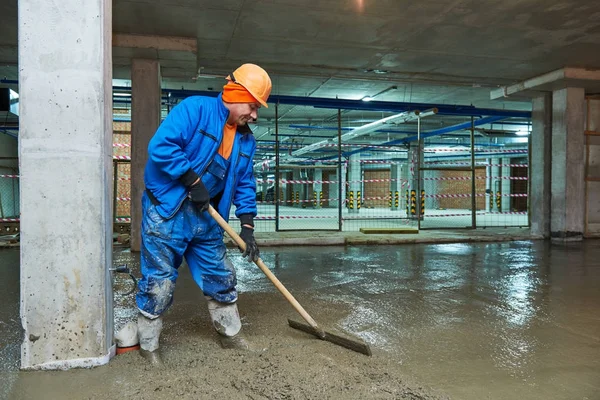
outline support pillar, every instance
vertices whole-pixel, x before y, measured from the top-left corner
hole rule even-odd
[[[502,177],[500,163],[501,165],[501,158],[491,158],[491,180],[492,188],[491,186],[492,193],[495,212],[502,212],[502,197],[500,197],[500,201],[498,201],[498,193],[502,191]]]
[[[321,203],[322,189],[323,185],[321,181],[322,181],[322,172],[323,170],[317,167],[314,171],[314,179],[315,183],[313,183],[313,191],[316,192],[316,204],[315,208],[321,208]]]
[[[402,202],[401,201],[404,195],[402,192],[402,165],[398,163],[399,164],[390,164],[391,172],[391,180],[390,184],[391,198],[391,205],[390,210],[394,211],[398,211],[402,209],[401,206]],[[398,192],[398,204],[395,203],[396,197],[396,192]]]
[[[511,179],[505,179],[511,177],[511,168],[510,166],[513,161],[510,157],[506,157],[501,159],[500,159],[502,166],[500,167],[501,175],[501,190],[502,194],[501,201],[501,212],[511,212],[511,199],[513,199],[509,196],[511,193]]]
[[[348,205],[348,213],[359,213],[358,201],[357,197],[359,192],[361,192],[361,197],[364,196],[361,189],[362,186],[361,171],[360,154],[357,153],[350,156],[348,167],[348,180],[349,184]],[[351,199],[350,197],[350,193],[352,193]]]
[[[21,289],[21,321],[24,331],[21,349],[21,368],[26,369],[65,369],[106,364],[114,353],[113,338],[113,316],[111,274],[112,258],[112,18],[111,0],[82,3],[74,0],[51,2],[41,0],[18,0],[20,125],[19,142],[21,205]]]
[[[491,158],[485,158],[487,164],[486,169],[486,194],[489,194],[486,198],[485,205],[485,212],[493,212],[495,199],[493,189],[493,178],[492,173]]]
[[[292,205],[296,207],[301,207],[302,203],[301,200],[303,200],[302,195],[302,188],[303,184],[299,183],[295,183],[291,185],[292,191]],[[292,171],[292,181],[302,181],[301,170],[297,168]]]
[[[551,184],[551,239],[565,241],[582,240],[584,229],[584,206],[585,202],[584,179],[584,110],[585,104],[584,89],[578,88],[565,88],[553,92],[552,102],[553,106],[552,115],[552,145]]]
[[[406,182],[404,186],[401,186],[400,199],[400,210],[406,212],[407,208],[410,208],[410,198],[411,162],[410,156],[411,155],[409,150],[407,153],[407,158],[406,162],[401,169],[400,173],[402,178],[402,182]],[[407,190],[409,193],[409,199],[407,204]],[[407,213],[407,218],[409,215]]]
[[[532,121],[531,148],[529,166],[529,191],[530,195],[529,202],[529,209],[531,221],[531,233],[535,235],[541,235],[545,238],[550,237],[550,214],[552,147],[552,95],[549,93],[533,99],[532,104]]]
[[[409,218],[420,218],[421,200],[420,190],[422,189],[419,182],[420,176],[419,153],[422,150],[422,144],[420,147],[418,142],[413,142],[408,150],[409,170],[409,179],[408,183],[409,195]],[[414,190],[416,198],[414,206],[414,214],[412,214],[412,209],[411,196]]]
[[[149,142],[159,126],[161,117],[161,105],[160,66],[158,60],[140,59],[133,59],[131,69],[132,86],[131,135],[131,230],[131,251],[140,251],[141,241],[141,227],[142,209],[141,202],[142,194],[145,189],[144,184],[144,170],[148,156],[147,150]]]

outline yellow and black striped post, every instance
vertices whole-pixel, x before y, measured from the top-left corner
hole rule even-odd
[[[490,191],[489,194],[489,205],[490,211],[493,211],[494,205],[494,199],[493,192]]]
[[[320,206],[322,209],[324,201],[323,200],[323,193],[321,190],[319,193]]]
[[[315,191],[313,191],[313,204],[316,209],[317,206],[317,192]]]
[[[389,206],[391,210],[392,207],[392,191],[390,191],[389,194]]]
[[[420,215],[424,215],[425,207],[425,190],[421,190],[421,204]]]
[[[296,194],[295,198],[296,196],[296,204],[298,205],[300,204],[300,200],[299,191],[296,191],[295,196]]]
[[[411,190],[410,209],[411,216],[412,215],[416,215],[416,192],[415,190]]]
[[[410,213],[410,208],[409,195],[409,191],[407,188],[406,193],[406,209],[407,217]]]
[[[498,191],[496,193],[496,204],[498,211],[501,211],[501,193],[502,192]]]
[[[350,191],[349,194],[349,198],[348,196],[349,201],[348,206],[349,209],[353,209],[354,207],[354,200],[353,195],[354,197],[353,191]]]
[[[361,191],[357,191],[357,209],[360,209],[361,207]]]
[[[394,202],[395,208],[398,208],[399,206],[399,191],[395,191]]]

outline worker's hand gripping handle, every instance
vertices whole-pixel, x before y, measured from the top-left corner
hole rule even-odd
[[[309,325],[314,328],[318,335],[319,336],[325,336],[324,332],[293,296],[263,262],[259,256],[254,262],[275,286],[284,296]],[[225,231],[234,241],[242,251],[246,251],[246,244],[241,238],[211,205],[208,206],[208,212],[212,217]]]

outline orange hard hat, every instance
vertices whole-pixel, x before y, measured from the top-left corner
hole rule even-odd
[[[271,80],[267,72],[259,66],[254,64],[246,63],[237,68],[234,72],[227,76],[226,79],[241,85],[261,104],[268,109],[267,100],[271,92],[272,86]]]

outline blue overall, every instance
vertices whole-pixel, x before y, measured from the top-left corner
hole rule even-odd
[[[175,159],[174,150],[166,148],[165,142],[169,144],[176,143],[180,129],[172,128],[179,121],[172,121],[166,132],[161,130],[169,117],[158,130],[149,147],[150,158],[145,172],[146,190],[142,196],[141,263],[142,277],[139,282],[136,303],[141,313],[150,318],[157,318],[171,305],[179,267],[185,257],[193,278],[205,295],[223,303],[232,303],[237,300],[236,277],[233,265],[226,257],[226,250],[223,240],[223,230],[207,212],[203,212],[187,198],[180,199],[179,190],[162,190],[161,186],[174,185],[161,175],[157,165],[166,163],[169,156]],[[195,129],[203,132],[197,150],[182,149],[190,154],[186,157],[192,165],[199,165],[195,170],[210,194],[212,204],[227,221],[231,202],[236,205],[236,212],[256,215],[255,188],[251,159],[255,149],[255,139],[250,135],[236,134],[230,159],[226,160],[216,152],[222,137],[221,119],[215,122],[214,117],[208,119],[207,125]],[[195,103],[186,99],[171,112],[177,118],[176,110],[183,106],[188,107],[185,113],[197,112],[198,99]],[[210,141],[202,145],[202,140],[216,140],[216,146]],[[184,132],[180,135],[193,136],[194,132]],[[223,110],[217,109],[215,114],[219,115]],[[146,192],[152,188],[152,197]],[[228,114],[224,113],[223,125]],[[164,158],[159,152],[165,151]],[[153,153],[157,161],[152,159]],[[206,162],[201,160],[208,157]]]

